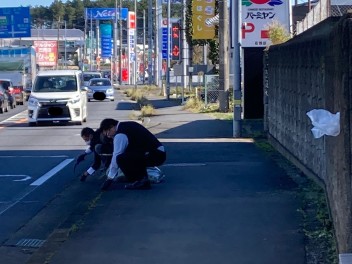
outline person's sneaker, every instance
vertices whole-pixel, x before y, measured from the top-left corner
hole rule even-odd
[[[102,185],[101,188],[102,191],[106,191],[112,183],[113,181],[113,179],[108,179],[106,180],[105,181]]]
[[[80,178],[80,181],[83,182],[85,181],[88,176],[87,174],[82,174]]]
[[[125,185],[125,189],[133,190],[137,189],[142,190],[150,189],[151,188],[151,184],[149,180],[150,179],[141,179],[143,180],[133,182],[133,183]]]

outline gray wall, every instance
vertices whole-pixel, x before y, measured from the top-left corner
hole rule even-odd
[[[274,146],[308,175],[313,177],[325,187],[337,238],[339,253],[352,253],[352,221],[351,148],[351,133],[352,79],[352,14],[339,18],[329,18],[316,26],[283,44],[270,47],[264,57],[264,101],[265,105],[264,114],[265,124],[270,140]],[[341,133],[337,137],[325,136],[315,140],[310,130],[312,127],[311,122],[306,113],[311,110],[320,108],[325,109],[333,113],[340,112],[340,118]]]

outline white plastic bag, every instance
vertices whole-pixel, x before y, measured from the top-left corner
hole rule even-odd
[[[323,136],[324,135],[335,136],[339,135],[340,131],[340,112],[333,114],[326,110],[322,109],[314,109],[306,113],[312,122],[313,127],[311,130],[313,134],[314,138],[319,138]]]

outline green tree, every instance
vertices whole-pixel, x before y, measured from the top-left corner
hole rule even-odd
[[[285,42],[291,38],[291,37],[284,25],[282,25],[279,21],[275,20],[272,21],[272,22],[268,24],[269,33],[269,37],[273,45],[279,44]]]
[[[51,10],[53,19],[55,21],[63,21],[65,13],[65,7],[61,0],[54,0],[54,1],[49,8]]]

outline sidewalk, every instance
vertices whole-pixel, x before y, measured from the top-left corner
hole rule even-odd
[[[261,150],[255,147],[252,139],[246,138],[232,139],[232,122],[221,121],[204,114],[195,114],[184,110],[176,101],[159,98],[151,98],[158,115],[144,120],[144,124],[162,141],[167,150],[167,161],[161,168],[167,176],[165,182],[153,185],[152,190],[142,191],[134,191],[124,190],[122,183],[115,183],[109,191],[102,193],[96,202],[95,207],[85,219],[80,228],[69,237],[47,263],[56,264],[178,264],[284,264],[305,264],[304,238],[300,231],[301,221],[298,211],[300,205],[295,192],[295,186],[283,170],[265,156]]]

